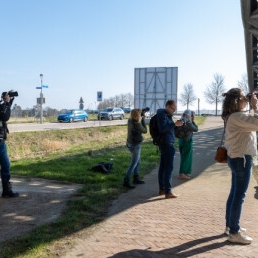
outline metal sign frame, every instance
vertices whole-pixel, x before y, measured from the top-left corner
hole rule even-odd
[[[165,106],[166,101],[170,99],[177,100],[177,93],[178,71],[178,67],[155,67],[151,68],[135,68],[134,75],[134,108],[141,108],[150,107],[150,113],[152,114],[156,113],[157,109],[166,107]]]

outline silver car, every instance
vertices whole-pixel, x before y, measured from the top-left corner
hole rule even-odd
[[[98,120],[108,119],[109,120],[118,119],[123,120],[124,118],[124,112],[121,108],[117,107],[113,107],[115,108],[107,108],[103,110],[100,111],[97,116],[98,118]]]

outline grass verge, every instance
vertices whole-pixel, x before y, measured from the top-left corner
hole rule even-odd
[[[64,181],[83,184],[83,187],[68,201],[67,206],[59,218],[52,222],[39,227],[22,237],[13,239],[5,243],[1,247],[1,257],[53,257],[60,256],[72,244],[72,236],[81,230],[89,227],[101,221],[105,218],[107,210],[113,200],[126,190],[122,186],[123,178],[130,161],[130,155],[125,145],[126,136],[127,130],[126,126],[112,126],[106,127],[90,128],[45,132],[11,133],[8,139],[8,148],[12,163],[12,175],[18,175],[28,177],[34,177]],[[145,134],[145,140],[142,144],[140,175],[143,176],[148,173],[158,165],[159,159],[159,153],[157,147],[153,145],[149,134]],[[110,174],[96,173],[88,170],[93,166],[102,161],[108,162],[113,161],[113,168]],[[205,118],[200,117],[195,119],[199,125]]]
[[[60,247],[60,241],[65,239],[81,230],[101,221],[105,216],[108,208],[113,200],[126,190],[122,186],[124,175],[130,161],[130,155],[125,145],[127,130],[127,126],[109,126],[107,127],[90,128],[56,131],[11,133],[8,138],[8,149],[12,165],[11,167],[12,175],[18,175],[28,177],[35,177],[83,184],[83,186],[71,199],[67,204],[67,207],[59,218],[53,222],[42,226],[36,229],[20,238],[16,238],[7,242],[1,246],[1,257],[51,257],[61,253],[64,249]],[[159,157],[157,147],[152,144],[149,134],[147,134],[142,145],[142,162],[140,170],[141,175],[143,176],[157,166]],[[113,162],[113,170],[107,175],[93,172],[88,169],[102,161],[109,162]]]

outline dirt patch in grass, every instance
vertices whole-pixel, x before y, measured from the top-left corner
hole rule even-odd
[[[0,217],[2,218],[0,222],[0,243],[25,234],[39,226],[52,221],[59,217],[67,202],[72,196],[81,186],[80,184],[61,183],[56,181],[32,178],[14,177],[13,175],[12,180],[13,190],[19,192],[20,196],[16,198],[0,198]]]

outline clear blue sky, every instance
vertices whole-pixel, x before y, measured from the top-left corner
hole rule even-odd
[[[103,99],[134,91],[134,68],[149,67],[178,67],[178,96],[185,84],[190,83],[194,86],[195,95],[201,99],[199,108],[210,107],[205,103],[203,92],[212,81],[215,73],[225,75],[225,85],[227,89],[237,86],[237,83],[246,72],[246,62],[243,27],[241,15],[240,0],[105,0],[0,0],[0,30],[1,34],[0,47],[0,91],[17,90],[20,96],[14,102],[24,108],[32,108],[40,92],[36,87],[40,85],[40,78],[39,74],[43,73],[43,85],[48,85],[49,89],[42,89],[46,100],[44,107],[49,106],[56,109],[69,108],[78,108],[80,96],[84,101],[84,107],[94,109],[97,101],[97,91],[103,91]],[[197,102],[191,108],[197,110]],[[178,109],[186,108],[179,105]]]

